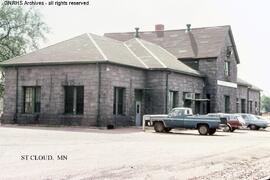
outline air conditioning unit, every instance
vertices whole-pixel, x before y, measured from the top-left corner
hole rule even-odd
[[[187,100],[194,100],[195,98],[195,93],[185,93],[185,95],[184,99]]]

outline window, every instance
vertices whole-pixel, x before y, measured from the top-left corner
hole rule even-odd
[[[226,61],[225,60],[224,69],[225,76],[230,76],[230,62]]]
[[[230,96],[226,96],[225,94],[224,98],[224,102],[225,104],[224,105],[225,109],[225,113],[229,113],[230,109]]]
[[[84,87],[82,86],[65,86],[65,113],[70,114],[83,114],[84,108]]]
[[[206,113],[210,113],[211,111],[211,103],[210,105],[211,95],[210,94],[206,94],[206,98],[208,99],[207,103],[206,107],[207,105],[206,109]]]
[[[199,70],[199,61],[197,60],[183,60],[180,62],[182,62],[188,66],[196,70]]]
[[[246,100],[245,99],[241,99],[241,113],[246,113]]]
[[[30,113],[28,114],[34,113],[38,113],[40,112],[41,98],[41,88],[39,87],[24,87],[24,107],[23,112],[26,113]]]
[[[252,106],[253,102],[251,101],[249,101],[249,111],[251,114],[253,109]]]
[[[178,101],[177,102],[178,98],[178,92],[176,91],[169,91],[169,95],[168,104],[169,111],[174,108],[177,107]]]
[[[199,101],[200,97],[200,94],[197,94],[196,92],[195,97],[195,114],[200,114],[201,110],[200,112],[201,106],[201,102]]]
[[[172,117],[177,117],[182,115],[183,113],[184,115],[184,110],[182,109],[175,109],[171,112],[170,112],[169,116]]]
[[[239,98],[236,98],[236,111],[238,114],[239,110]]]
[[[115,87],[114,90],[114,97],[113,110],[113,114],[118,115],[124,115],[124,95],[125,89],[123,88]]]
[[[258,102],[256,100],[255,102],[255,114],[258,114],[259,112]]]

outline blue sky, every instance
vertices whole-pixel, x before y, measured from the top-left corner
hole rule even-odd
[[[89,32],[101,35],[106,32],[112,32],[133,31],[135,27],[140,27],[141,30],[153,30],[155,24],[161,23],[165,25],[165,29],[182,29],[189,23],[194,27],[202,27],[224,25],[231,25],[236,43],[241,62],[238,66],[238,75],[242,78],[254,84],[263,89],[265,94],[270,95],[270,58],[268,57],[270,37],[269,35],[270,29],[270,9],[270,1],[266,0],[171,0],[162,1],[156,0],[90,0],[90,6],[62,6],[40,7],[41,12],[46,22],[51,29],[51,34],[48,35],[48,41],[41,46],[46,46],[75,36],[87,32]]]

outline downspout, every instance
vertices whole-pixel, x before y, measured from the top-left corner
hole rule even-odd
[[[18,67],[14,68],[16,69],[16,95],[15,110],[14,123],[17,123],[17,119],[18,109],[18,76],[19,78],[18,71]]]
[[[166,85],[165,100],[165,114],[169,113],[168,112],[168,89],[169,91],[168,84],[169,76],[170,72],[166,72]]]
[[[258,110],[257,114],[260,115],[261,115],[261,110],[260,112],[261,108],[261,91],[259,91],[259,99],[258,106]]]
[[[249,111],[249,89],[251,88],[247,87],[247,113],[251,113]]]
[[[98,93],[97,108],[97,123],[96,123],[99,128],[101,126],[100,117],[100,105],[101,89],[101,67],[100,63],[97,63],[98,69]]]

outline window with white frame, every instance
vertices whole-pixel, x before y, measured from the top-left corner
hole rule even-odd
[[[230,76],[230,62],[229,61],[225,61],[224,68],[225,77],[226,76]]]

